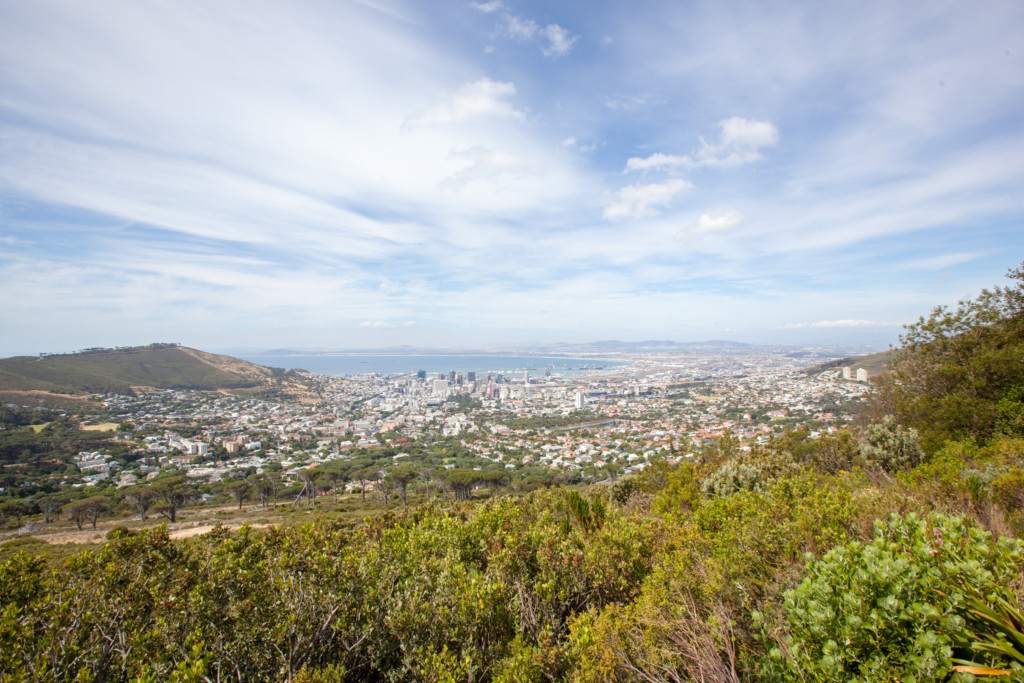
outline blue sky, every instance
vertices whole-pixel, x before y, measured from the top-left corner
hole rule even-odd
[[[725,338],[751,342],[889,343],[916,317],[996,284],[1024,258],[1024,6],[1015,1],[955,2],[489,2],[67,1],[0,2],[0,355],[167,341],[202,347],[378,347],[402,344],[458,347],[567,341]]]

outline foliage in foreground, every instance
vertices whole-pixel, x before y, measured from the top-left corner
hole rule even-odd
[[[381,515],[354,531],[320,523],[292,529],[217,531],[202,537],[172,541],[164,528],[134,533],[117,529],[102,548],[49,565],[25,552],[0,565],[0,674],[8,680],[269,680],[664,681],[752,679],[877,680],[911,674],[922,680],[951,673],[959,662],[1017,671],[1012,656],[996,651],[1011,639],[978,615],[988,610],[1020,609],[1015,596],[1003,590],[1022,568],[1020,543],[994,540],[980,525],[999,526],[1009,515],[999,501],[1015,505],[1019,442],[969,451],[972,460],[945,455],[944,485],[963,516],[927,515],[936,506],[934,466],[924,464],[901,479],[876,479],[885,473],[830,472],[791,464],[837,446],[825,439],[775,444],[776,456],[791,463],[756,488],[721,495],[701,486],[722,463],[652,468],[626,486],[556,489],[479,504],[432,505]],[[973,477],[980,460],[999,471],[981,494]],[[722,460],[769,458],[736,451],[720,453]],[[873,532],[872,522],[903,510]]]
[[[877,522],[873,541],[865,544],[855,541],[836,548],[809,566],[805,577],[796,589],[785,592],[784,611],[790,632],[779,648],[773,648],[762,669],[779,680],[807,679],[818,681],[851,680],[971,680],[962,674],[972,669],[1024,673],[1021,664],[991,648],[977,648],[973,635],[983,626],[974,618],[972,630],[967,627],[976,603],[984,605],[994,602],[999,591],[1024,570],[1024,543],[1007,537],[994,542],[990,534],[958,518],[935,514],[923,518],[913,514],[902,517],[894,514],[887,523]]]
[[[217,531],[200,538],[172,541],[164,528],[132,534],[120,529],[102,548],[49,564],[23,551],[0,564],[0,680],[81,681],[577,681],[730,681],[1023,680],[1024,676],[1024,546],[1012,537],[1024,534],[1024,286],[993,291],[911,326],[890,382],[881,384],[875,405],[885,413],[860,436],[845,431],[813,440],[800,431],[748,451],[729,438],[703,452],[700,463],[653,467],[607,488],[539,490],[524,498],[431,505],[380,515],[353,532],[323,522],[293,529]]]

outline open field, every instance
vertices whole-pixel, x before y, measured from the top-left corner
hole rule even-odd
[[[95,424],[84,425],[80,428],[84,431],[115,431],[119,425],[115,423],[99,423]]]
[[[236,529],[244,525],[259,529],[275,526],[290,526],[318,520],[349,527],[360,525],[366,517],[401,507],[401,501],[386,504],[368,497],[364,502],[358,494],[345,494],[338,497],[337,504],[332,497],[321,497],[312,508],[283,501],[265,509],[258,504],[245,504],[240,511],[237,505],[202,507],[187,507],[180,510],[174,523],[152,512],[148,513],[146,522],[139,521],[138,515],[122,510],[115,514],[102,517],[93,530],[91,523],[86,523],[80,531],[71,519],[63,517],[49,524],[44,524],[38,516],[33,518],[32,523],[0,530],[0,561],[20,549],[58,558],[104,542],[108,533],[117,526],[135,530],[158,527],[166,524],[171,538],[186,538],[208,533],[218,526]],[[425,496],[409,495],[409,506],[426,501]]]

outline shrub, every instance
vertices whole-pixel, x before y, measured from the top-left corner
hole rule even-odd
[[[611,486],[610,495],[611,499],[620,505],[625,505],[634,494],[639,491],[639,485],[635,476],[629,475],[621,478]]]
[[[869,461],[890,473],[913,468],[922,463],[924,459],[924,453],[920,445],[917,432],[914,428],[906,429],[897,424],[894,416],[888,415],[883,418],[882,422],[873,424],[868,427],[865,434],[866,443],[861,447],[861,453]]]
[[[727,496],[742,491],[759,490],[765,478],[760,468],[750,465],[729,460],[720,467],[703,482],[702,490],[705,495],[714,496]]]
[[[990,601],[1012,577],[1024,569],[1024,543],[1007,537],[995,543],[988,533],[957,518],[936,514],[923,519],[913,514],[903,517],[893,514],[888,523],[876,522],[874,541],[866,545],[854,542],[833,549],[823,559],[811,563],[800,586],[786,593],[783,604],[790,635],[771,651],[762,671],[768,678],[816,680],[930,680],[961,676],[954,671],[954,656],[1005,669],[1011,663],[997,655],[964,650],[964,643],[972,640],[968,621],[969,605],[965,592]]]

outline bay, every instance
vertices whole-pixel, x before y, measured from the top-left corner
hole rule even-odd
[[[430,373],[446,373],[453,371],[460,373],[475,372],[479,374],[509,374],[525,372],[540,373],[547,371],[560,374],[579,374],[626,365],[622,362],[585,358],[488,355],[438,355],[430,354],[416,355],[408,354],[396,355],[374,354],[295,354],[291,355],[238,355],[243,359],[260,365],[288,369],[300,369],[331,376],[339,376],[376,373],[385,375],[414,373],[421,370]]]

